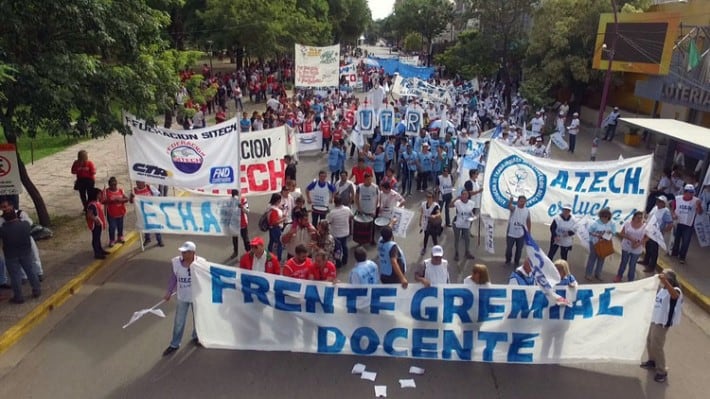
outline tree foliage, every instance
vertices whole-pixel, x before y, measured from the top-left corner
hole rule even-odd
[[[416,32],[422,35],[426,40],[427,44],[431,44],[432,39],[444,31],[451,19],[453,10],[452,4],[447,0],[409,0],[396,3],[394,10],[394,28],[404,34],[412,32]]]
[[[167,13],[149,7],[145,0],[65,0],[60,2],[39,0],[27,0],[22,2],[0,1],[3,11],[0,15],[0,46],[3,50],[0,61],[12,69],[12,78],[0,82],[0,91],[4,96],[0,101],[0,119],[6,140],[15,144],[20,135],[33,136],[40,129],[52,134],[66,133],[98,137],[116,130],[125,131],[121,115],[122,109],[150,119],[165,109],[176,90],[178,81],[176,65],[182,57],[176,52],[165,52],[167,46],[162,37],[170,20]],[[40,224],[47,225],[50,221],[44,201],[28,175],[21,159],[18,168],[24,186],[34,201]]]
[[[447,49],[441,54],[437,55],[436,62],[445,66],[447,71],[452,74],[458,74],[465,79],[471,79],[478,76],[489,76],[496,72],[498,64],[491,57],[487,56],[493,52],[492,43],[479,32],[473,31],[466,31],[459,35],[458,39],[455,44]]]
[[[279,56],[291,53],[296,42],[312,45],[330,45],[332,40],[331,26],[327,19],[329,9],[327,0],[283,0],[279,1],[263,0],[207,0],[205,10],[197,12],[207,33],[202,39],[213,40],[218,48],[244,47],[248,55],[259,57]]]
[[[355,44],[362,33],[369,27],[372,18],[370,10],[366,0],[328,0],[329,7],[328,18],[331,25],[334,43],[344,43]]]

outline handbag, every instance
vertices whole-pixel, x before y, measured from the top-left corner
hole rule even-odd
[[[602,259],[614,253],[613,241],[600,238],[594,246],[594,250],[597,256]]]

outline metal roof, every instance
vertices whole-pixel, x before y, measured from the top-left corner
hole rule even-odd
[[[668,136],[677,140],[681,141],[710,150],[710,129],[704,127],[673,119],[639,118],[620,118],[621,121],[654,132]]]

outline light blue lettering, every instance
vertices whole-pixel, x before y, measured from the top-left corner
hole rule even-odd
[[[318,326],[318,353],[337,353],[341,352],[345,344],[346,338],[342,331],[336,327],[328,327]],[[334,337],[333,344],[328,345],[328,339],[329,335]]]
[[[536,291],[534,294],[533,301],[531,306],[528,305],[527,291],[525,290],[513,289],[511,295],[511,310],[508,316],[509,319],[516,319],[519,314],[521,318],[528,318],[530,312],[533,312],[533,319],[542,319],[544,309],[548,306],[548,302],[543,291]]]
[[[559,170],[557,176],[552,181],[550,184],[550,187],[559,187],[562,189],[568,189],[567,186],[569,178],[569,173],[565,170]]]
[[[612,293],[615,289],[614,287],[610,287],[605,289],[603,293],[599,297],[599,308],[597,316],[606,315],[612,316],[623,317],[624,310],[623,306],[611,306]]]
[[[435,329],[422,329],[416,328],[412,330],[412,356],[416,358],[438,358],[437,347],[437,342],[425,341],[427,339],[437,340],[439,331]]]
[[[316,303],[320,304],[323,313],[330,314],[334,313],[334,287],[325,286],[322,298],[319,294],[318,286],[312,285],[308,285],[306,288],[304,297],[306,302],[306,312],[311,313],[316,313]]]
[[[501,320],[503,316],[491,316],[494,314],[501,314],[505,311],[504,305],[494,305],[490,303],[493,298],[506,298],[506,289],[502,288],[497,288],[495,289],[479,289],[479,312],[478,321],[481,322],[495,320]]]
[[[586,191],[583,187],[586,179],[591,176],[590,172],[577,172],[576,171],[575,176],[579,178],[577,185],[575,188],[576,193],[577,192],[584,192]]]
[[[529,348],[533,348],[535,344],[534,338],[540,334],[534,333],[512,333],[512,340],[508,349],[507,362],[520,362],[529,363],[533,361],[533,357],[532,353],[520,353],[521,349]]]
[[[429,297],[436,298],[438,297],[436,287],[428,287],[426,288],[422,288],[417,291],[412,298],[410,309],[411,316],[416,320],[421,321],[436,321],[438,317],[438,306],[424,307],[424,315],[421,314],[422,303],[424,299]]]
[[[624,184],[624,195],[629,193],[634,194],[644,194],[644,190],[641,186],[641,180],[642,168],[637,167],[632,169],[627,169]]]
[[[472,320],[468,312],[473,305],[473,301],[474,299],[472,291],[468,289],[458,288],[444,288],[443,309],[443,323],[452,323],[454,314],[458,316],[462,323],[471,323]],[[461,303],[459,306],[455,303],[457,298],[461,298]]]
[[[176,206],[175,202],[164,202],[159,205],[159,210],[163,213],[165,220],[166,223],[166,227],[172,230],[180,230],[180,226],[176,225],[173,225],[170,220],[169,212],[165,210],[168,208],[175,208]]]
[[[225,282],[221,277],[229,278],[233,279],[236,278],[236,272],[232,270],[224,269],[211,266],[210,271],[212,283],[212,303],[223,303],[223,289],[232,289],[236,290],[236,284],[234,283]]]
[[[591,300],[593,296],[593,291],[589,289],[578,289],[577,292],[576,299],[572,302],[572,306],[566,306],[564,313],[564,320],[573,320],[576,315],[580,315],[584,318],[591,318],[593,315],[593,308]]]
[[[300,292],[301,287],[300,283],[283,280],[275,280],[273,288],[275,301],[274,306],[276,309],[288,312],[300,312],[301,308],[300,304],[289,303],[285,300],[288,295],[287,292]]]
[[[207,233],[210,232],[212,227],[216,228],[215,229],[215,233],[219,235],[222,231],[218,220],[213,213],[211,209],[211,204],[208,202],[204,202],[201,207],[201,211],[203,220],[203,231]]]
[[[386,353],[393,356],[402,357],[407,356],[407,350],[396,350],[394,347],[394,341],[401,338],[406,339],[408,336],[408,330],[404,328],[393,328],[388,331],[385,335],[383,342],[383,348]]]
[[[380,127],[382,132],[384,133],[388,132],[392,132],[393,128],[393,112],[391,111],[384,110],[380,112]]]
[[[407,112],[405,118],[406,116],[407,122],[407,127],[406,131],[409,132],[417,132],[419,131],[420,119],[420,114],[417,112]]]
[[[473,340],[473,331],[464,329],[462,339],[460,342],[455,332],[450,330],[444,330],[443,338],[442,359],[452,359],[452,351],[455,351],[460,360],[472,360]]]
[[[395,311],[395,302],[381,302],[382,297],[397,297],[397,292],[396,288],[372,288],[370,296],[370,313],[375,314],[380,314],[380,310],[384,310]]]
[[[493,332],[479,331],[478,336],[479,340],[485,341],[485,348],[483,352],[483,361],[489,362],[493,360],[493,354],[496,346],[498,342],[503,342],[507,341],[507,334],[503,332]]]
[[[198,227],[192,210],[192,202],[188,201],[189,202],[179,202],[177,205],[177,210],[178,214],[182,220],[183,230],[190,231],[198,231]],[[188,226],[188,222],[192,224],[192,229]]]
[[[261,303],[268,306],[270,304],[266,294],[269,290],[269,281],[262,277],[254,275],[242,274],[241,279],[242,291],[244,299],[244,303],[254,303],[254,294],[258,298]]]
[[[379,345],[379,338],[376,332],[372,328],[368,327],[360,327],[355,330],[352,335],[350,341],[351,346],[353,353],[363,355],[368,355],[374,353]],[[364,337],[367,342],[367,346],[363,347],[362,342]]]
[[[367,296],[368,292],[367,288],[338,288],[338,297],[346,297],[346,305],[348,313],[357,313],[357,297],[363,296]]]
[[[605,171],[595,171],[594,174],[592,182],[588,190],[588,192],[592,193],[593,192],[605,192],[607,188],[603,187],[599,187],[604,183],[603,177],[604,178],[609,174]]]
[[[159,230],[163,228],[162,224],[152,223],[150,219],[157,218],[157,214],[153,212],[148,212],[146,208],[148,206],[152,206],[155,204],[144,200],[140,201],[141,212],[143,215],[143,224],[145,229],[148,230],[159,229]]]

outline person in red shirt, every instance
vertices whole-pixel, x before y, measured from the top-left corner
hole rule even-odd
[[[332,132],[332,141],[335,142],[339,142],[343,140],[344,138],[344,129],[343,124],[344,123],[340,122],[336,125],[336,127]]]
[[[281,271],[280,265],[276,255],[265,250],[264,240],[260,237],[256,237],[249,242],[250,250],[240,258],[238,266],[243,269],[264,272],[266,273],[280,275]]]
[[[135,181],[136,186],[134,187],[128,202],[134,203],[135,196],[161,196],[159,189],[155,189],[148,185],[143,181]],[[164,247],[161,233],[155,233],[158,247]],[[150,234],[146,232],[143,237],[143,246],[148,245],[151,241]]]
[[[320,130],[322,133],[322,144],[321,153],[324,149],[329,152],[332,136],[332,123],[329,116],[325,115],[324,120],[320,124]]]
[[[325,251],[319,250],[314,254],[314,262],[315,280],[322,281],[337,282],[337,271],[336,267],[334,263],[328,260],[328,256]]]
[[[109,187],[104,190],[103,197],[103,203],[106,207],[108,219],[109,247],[113,247],[117,242],[122,244],[125,243],[123,234],[124,230],[124,218],[126,214],[126,204],[129,200],[120,186],[119,188],[116,177],[111,176],[108,181]]]
[[[101,243],[101,235],[107,224],[103,206],[102,203],[103,191],[97,188],[91,188],[88,193],[88,200],[86,214],[87,227],[92,233],[92,246],[95,259],[105,259],[108,252],[103,249]]]
[[[374,177],[374,170],[370,167],[365,165],[365,159],[361,157],[358,160],[357,164],[352,170],[351,174],[354,181],[356,185],[364,183],[365,179],[365,174],[367,173]]]
[[[283,275],[289,277],[307,280],[314,280],[316,276],[316,273],[312,259],[308,257],[308,251],[305,245],[300,244],[295,249],[295,256],[289,259],[286,263],[283,269]]]
[[[219,106],[217,111],[215,115],[215,119],[216,123],[220,123],[225,121],[226,119],[226,113],[223,107]]]
[[[95,187],[95,182],[96,168],[93,162],[88,159],[88,153],[84,150],[80,150],[78,153],[77,160],[74,161],[71,168],[71,173],[77,176],[74,187],[75,190],[79,191],[80,198],[82,203],[83,210],[85,213],[89,202],[88,197],[89,192]]]

